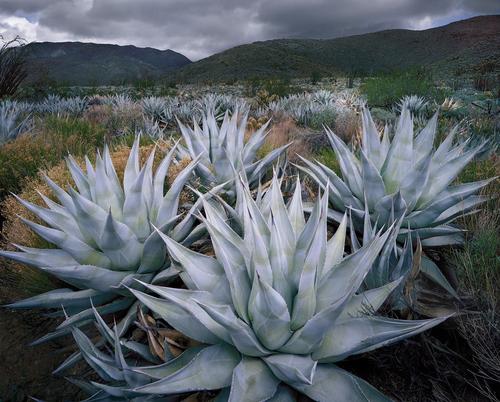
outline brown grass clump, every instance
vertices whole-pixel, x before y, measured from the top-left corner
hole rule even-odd
[[[350,110],[342,113],[339,113],[335,120],[334,126],[334,130],[335,134],[339,136],[343,141],[347,143],[351,142],[355,143],[360,140],[361,136],[360,123],[359,115],[354,110]]]
[[[278,121],[270,127],[270,131],[263,146],[259,152],[258,156],[263,157],[272,150],[292,142],[292,143],[287,150],[288,159],[293,162],[298,162],[297,154],[306,157],[311,156],[311,151],[305,139],[305,134],[303,129],[299,128],[293,119],[289,118],[285,118]]]

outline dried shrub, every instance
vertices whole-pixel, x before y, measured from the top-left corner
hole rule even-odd
[[[349,143],[355,143],[360,137],[360,120],[359,116],[357,112],[353,110],[347,110],[343,112],[338,114],[336,118],[334,123],[333,130],[337,136],[339,136],[344,142]]]

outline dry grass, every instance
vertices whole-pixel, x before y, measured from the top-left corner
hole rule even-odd
[[[275,149],[291,142],[293,143],[288,147],[287,152],[288,159],[292,162],[299,162],[298,154],[304,157],[309,157],[311,154],[311,150],[305,138],[304,130],[297,126],[294,120],[290,118],[285,118],[276,122],[271,126],[270,131],[263,146],[259,152],[258,156],[262,157],[274,149]]]
[[[350,110],[338,114],[335,120],[333,130],[337,136],[339,136],[344,142],[349,143],[351,142],[355,144],[360,141],[361,135],[360,118],[358,113],[354,110]]]

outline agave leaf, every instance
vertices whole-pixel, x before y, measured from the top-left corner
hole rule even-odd
[[[87,362],[104,381],[124,381],[123,374],[113,363],[113,359],[96,348],[85,334],[77,328],[73,328],[71,332],[84,358]]]
[[[51,249],[37,249],[25,247],[15,244],[14,245],[23,252],[0,250],[0,256],[14,260],[22,263],[39,267],[46,265],[57,266],[65,266],[79,263],[70,255],[70,254],[63,250]]]
[[[56,376],[60,374],[62,372],[72,367],[79,362],[83,358],[81,354],[81,352],[77,351],[68,356],[52,373],[52,375]]]
[[[225,275],[229,283],[233,304],[239,315],[248,323],[247,304],[251,289],[251,285],[245,265],[244,257],[241,253],[219,230],[205,219],[203,221],[207,227],[211,237],[215,252],[224,269]]]
[[[168,191],[163,198],[158,209],[158,216],[156,222],[156,226],[160,226],[166,221],[172,218],[177,212],[180,194],[184,186],[190,177],[193,171],[199,164],[201,156],[198,156],[197,158],[190,162],[188,166],[177,176]]]
[[[98,242],[101,248],[112,262],[112,269],[123,271],[131,270],[137,267],[141,261],[143,250],[143,245],[137,239],[134,233],[130,230],[128,226],[114,219],[110,211],[107,216],[103,229]]]
[[[347,214],[344,215],[335,234],[328,240],[326,248],[326,253],[324,267],[321,274],[320,281],[342,260],[344,253],[347,223]]]
[[[123,203],[124,197],[123,190],[119,179],[113,164],[109,150],[109,147],[105,143],[104,148],[103,156],[106,173],[110,181],[111,186],[113,191],[120,201],[120,205]]]
[[[231,296],[229,283],[225,276],[223,267],[213,258],[193,251],[179,244],[160,232],[158,233],[165,243],[172,258],[178,262],[182,267],[183,273],[180,275],[186,280],[185,276],[187,275],[190,283],[194,285],[193,289],[208,291],[212,291],[223,303],[227,303],[231,300]]]
[[[65,288],[57,289],[10,304],[9,303],[6,307],[12,308],[57,308],[62,307],[66,308],[75,307],[80,309],[84,309],[90,306],[91,300],[96,304],[104,303],[111,300],[116,295],[97,291],[92,289],[88,289],[77,291]]]
[[[363,246],[358,252],[347,257],[328,273],[318,285],[316,311],[319,312],[324,309],[333,304],[338,300],[343,298],[347,294],[353,294],[360,286],[366,274],[371,267],[388,238],[390,233],[389,231],[381,236],[376,238],[367,245]]]
[[[292,226],[296,239],[300,233],[303,229],[305,225],[304,210],[302,200],[301,192],[302,190],[299,176],[297,176],[296,186],[294,192],[292,199],[288,207],[288,211],[290,218],[290,222]]]
[[[386,193],[385,186],[384,182],[377,168],[372,161],[368,158],[363,150],[361,150],[362,173],[362,177],[364,186],[364,196],[367,202],[368,208],[373,211],[376,201],[384,197]]]
[[[413,320],[409,321],[376,317],[358,317],[356,318],[351,318],[336,322],[335,326],[325,336],[323,342],[319,348],[313,352],[313,358],[323,363],[330,363],[339,361],[343,359],[347,356],[363,353],[388,345],[400,340],[417,334],[437,325],[449,317],[438,318],[427,320]]]
[[[470,161],[478,154],[482,147],[478,147],[462,155],[448,161],[441,166],[439,168],[436,172],[432,172],[433,179],[424,190],[417,203],[417,208],[422,208],[427,205],[450,184]]]
[[[316,276],[321,275],[325,262],[325,253],[327,242],[327,225],[326,214],[328,199],[328,191],[326,191],[323,196],[320,216],[316,226],[314,236],[306,258],[304,264],[299,280],[298,292],[294,300],[291,327],[293,331],[303,326],[313,315],[317,307],[316,294],[316,282],[320,279]]]
[[[76,216],[76,212],[74,204],[72,199],[69,195],[47,176],[43,175],[44,179],[52,191],[56,196],[56,197],[68,212],[69,211],[72,216]]]
[[[409,110],[405,108],[402,112],[399,122],[398,129],[390,146],[386,160],[382,169],[382,174],[384,181],[388,193],[392,193],[398,191],[399,187],[405,176],[412,168],[414,163],[413,142],[413,121]]]
[[[265,347],[271,350],[277,349],[283,345],[290,337],[292,333],[290,329],[290,316],[286,302],[281,295],[268,284],[260,279],[260,277],[257,273],[254,277],[252,289],[249,300],[248,309],[249,317],[252,323],[252,327],[259,339]]]
[[[416,155],[416,161],[417,163],[424,158],[431,154],[433,147],[437,124],[438,119],[439,111],[436,111],[432,118],[428,121],[426,125],[420,132],[416,137],[414,143],[414,151]]]
[[[122,198],[120,193],[115,193],[115,187],[107,175],[105,168],[105,164],[102,158],[98,155],[96,159],[96,171],[95,194],[95,202],[104,209],[109,208],[114,215],[120,218],[122,217]]]
[[[96,266],[90,265],[72,265],[74,266],[48,267],[41,267],[41,269],[56,276],[60,279],[77,287],[82,288],[89,288],[104,292],[109,292],[110,288],[114,286],[118,286],[127,275],[132,274],[130,271],[113,271]]]
[[[256,358],[242,357],[242,359],[233,372],[229,398],[229,402],[258,402],[269,399],[276,393],[280,380],[276,378],[266,364],[260,359]]]
[[[292,311],[293,303],[292,287],[290,281],[287,279],[290,274],[289,269],[292,265],[293,261],[293,251],[289,251],[287,254],[285,254],[282,237],[275,224],[272,224],[271,233],[269,256],[273,277],[272,286],[283,298],[289,311]]]
[[[161,379],[169,376],[173,374],[191,362],[207,345],[203,345],[201,346],[194,346],[187,349],[178,356],[164,363],[159,365],[140,367],[135,367],[134,370],[135,371],[150,377],[153,379]]]
[[[435,283],[439,285],[447,291],[451,295],[457,299],[459,299],[459,297],[455,290],[443,274],[439,268],[431,259],[424,255],[423,255],[421,259],[420,271],[428,277],[432,279]]]
[[[295,388],[304,394],[317,401],[344,402],[344,401],[361,402],[390,402],[391,400],[385,396],[365,381],[353,375],[352,374],[333,365],[318,364],[312,385],[298,384],[290,384]]]
[[[123,206],[123,221],[135,234],[139,240],[145,240],[151,232],[151,228],[149,218],[149,212],[147,203],[143,193],[143,189],[145,186],[145,180],[146,170],[144,167],[137,176],[135,180],[128,189]]]
[[[32,213],[47,223],[52,227],[73,235],[83,241],[87,240],[83,234],[82,234],[78,225],[72,216],[62,212],[59,210],[46,209],[27,201],[21,199],[21,198],[14,194],[15,199]]]
[[[317,362],[307,355],[283,354],[276,354],[264,357],[263,358],[264,361],[276,377],[288,384],[301,384],[308,385],[312,384],[315,373]]]
[[[363,195],[362,184],[362,180],[359,167],[356,159],[352,153],[344,143],[327,128],[326,132],[329,140],[336,154],[342,173],[344,181],[348,183],[352,192],[358,199],[362,199]]]
[[[255,162],[246,169],[246,173],[250,175],[248,179],[249,183],[252,183],[259,179],[269,168],[273,162],[279,155],[283,154],[286,150],[291,144],[291,143],[285,145],[271,151],[265,157],[260,160]]]
[[[270,353],[259,341],[249,325],[235,315],[233,311],[229,306],[203,303],[204,302],[197,301],[200,306],[209,314],[211,318],[223,326],[230,336],[231,342],[238,350],[245,355],[254,357],[258,357],[266,355]]]
[[[488,201],[492,198],[488,196],[476,196],[472,195],[467,198],[457,203],[448,209],[444,211],[438,216],[434,222],[435,225],[439,225],[441,224],[453,222],[457,217],[469,215],[467,214],[472,213],[476,212],[474,210],[478,205]]]
[[[165,395],[195,391],[220,389],[230,385],[233,371],[239,363],[241,359],[241,355],[231,346],[222,344],[205,347],[191,361],[174,373],[157,381],[134,389],[134,391],[149,394],[165,394]]]
[[[385,157],[382,152],[378,131],[373,120],[371,115],[365,105],[362,110],[362,117],[363,121],[362,130],[362,144],[363,148],[362,153],[368,154],[371,158],[371,162],[376,170],[380,171],[384,161]]]
[[[88,181],[83,172],[72,156],[68,155],[66,159],[66,163],[69,171],[79,191],[83,196],[87,198],[91,198],[91,195]]]
[[[97,307],[97,311],[102,315],[110,314],[127,308],[133,304],[134,300],[131,298],[121,298],[110,302],[112,303],[107,304]],[[73,326],[74,324],[82,321],[94,316],[94,308],[89,308],[78,313],[68,318],[59,325],[56,329],[62,329]]]
[[[396,280],[391,282],[390,282],[383,286],[365,291],[352,297],[346,305],[339,316],[338,320],[346,319],[352,317],[357,317],[366,315],[368,313],[376,312],[388,298],[394,289],[396,289],[401,284],[403,277]]]
[[[194,293],[176,292],[168,288],[162,288],[161,296],[166,299],[161,299],[154,297],[133,289],[129,289],[140,301],[170,324],[175,329],[189,337],[200,342],[211,344],[218,343],[220,339],[229,339],[226,330],[209,316],[203,309],[199,307],[195,301],[188,298]],[[158,287],[151,287],[152,290],[158,290]],[[190,320],[185,318],[190,316]]]
[[[134,184],[139,174],[140,167],[139,158],[139,154],[140,136],[137,136],[135,139],[128,158],[124,173],[124,178],[123,182],[125,194],[128,194],[131,188]]]
[[[407,205],[408,210],[413,210],[419,198],[427,185],[429,179],[430,169],[431,157],[430,155],[426,157],[411,170],[404,178],[401,183],[400,190],[401,194]]]
[[[277,389],[273,397],[267,400],[269,402],[295,402],[296,400],[294,393],[292,389],[282,384],[280,384]]]

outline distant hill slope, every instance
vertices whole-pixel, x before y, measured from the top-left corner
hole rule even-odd
[[[41,80],[47,80],[70,85],[101,85],[118,84],[123,82],[146,78],[157,78],[163,76],[168,72],[190,63],[189,59],[181,54],[170,50],[163,51],[151,48],[140,48],[133,46],[124,46],[75,42],[64,42],[60,43],[48,42],[36,42],[26,45],[27,57],[28,61],[27,66],[28,73],[27,84]]]
[[[366,34],[326,40],[302,39],[284,39],[267,41],[238,46],[185,66],[171,74],[179,80],[188,82],[214,80],[226,80],[287,75],[291,77],[310,76],[313,71],[321,73],[346,73],[354,71],[366,74],[420,66],[430,67],[440,75],[445,75],[471,71],[487,61],[498,70],[500,69],[500,15],[476,17],[436,28],[421,31],[403,30],[389,30]]]

